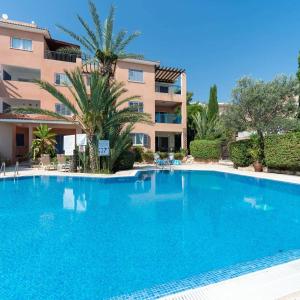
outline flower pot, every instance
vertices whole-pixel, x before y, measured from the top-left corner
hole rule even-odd
[[[263,167],[262,163],[261,163],[257,161],[253,163],[253,165],[255,172],[262,172],[263,171]]]

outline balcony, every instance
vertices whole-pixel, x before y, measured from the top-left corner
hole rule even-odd
[[[78,54],[74,54],[66,53],[55,51],[46,50],[44,54],[44,58],[47,59],[62,61],[67,62],[76,63],[76,59],[80,57],[80,55]]]
[[[181,89],[180,85],[173,84],[169,84],[157,83],[155,85],[155,92],[161,93],[172,94],[181,95]]]
[[[156,112],[155,115],[155,122],[158,123],[178,124],[181,124],[181,115],[176,114],[172,113]]]

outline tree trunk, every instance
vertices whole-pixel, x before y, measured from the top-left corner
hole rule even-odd
[[[96,173],[98,169],[98,165],[97,160],[98,159],[96,146],[94,142],[94,137],[93,135],[89,135],[87,136],[89,149],[90,165],[91,171],[94,173]]]
[[[264,136],[262,131],[258,130],[257,129],[258,139],[258,144],[260,151],[260,161],[263,162],[265,157],[264,152]]]

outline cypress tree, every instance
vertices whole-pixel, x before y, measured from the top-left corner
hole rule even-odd
[[[217,117],[218,115],[219,110],[217,96],[217,87],[218,86],[214,85],[210,88],[210,93],[208,105],[208,120],[212,120],[212,119]]]

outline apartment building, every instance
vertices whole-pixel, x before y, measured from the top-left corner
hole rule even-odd
[[[53,84],[71,100],[73,96],[65,85],[66,79],[64,71],[80,67],[85,77],[87,85],[89,72],[78,55],[59,53],[58,48],[77,46],[66,42],[53,39],[47,29],[41,28],[34,23],[27,23],[10,20],[5,16],[0,19],[0,157],[12,161],[25,160],[30,149],[31,143],[34,138],[34,129],[41,124],[46,124],[54,130],[56,134],[58,153],[63,153],[63,136],[82,132],[72,118],[70,111],[45,91],[39,88],[33,81],[39,79],[47,81]],[[186,147],[186,76],[184,70],[170,67],[162,67],[158,61],[126,59],[117,62],[115,75],[116,80],[124,82],[128,91],[128,95],[139,95],[141,98],[127,104],[138,111],[150,113],[154,125],[136,124],[132,135],[133,145],[138,145],[156,151],[175,151]],[[70,121],[64,121],[39,115],[20,115],[11,113],[11,107],[37,107],[52,110],[63,115],[70,116]]]

